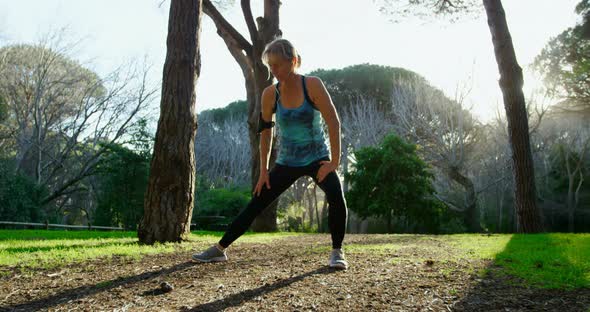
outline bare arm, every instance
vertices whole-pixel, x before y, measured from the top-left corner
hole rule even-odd
[[[331,155],[331,163],[335,166],[334,169],[338,167],[340,163],[341,149],[341,130],[340,121],[334,105],[329,94],[326,89],[322,81],[316,77],[308,77],[306,80],[310,96],[316,107],[322,115],[328,127],[328,131],[330,143]]]
[[[268,167],[270,153],[272,142],[272,137],[274,132],[274,128],[269,128],[262,131],[260,135],[260,167],[261,173],[264,169],[266,172],[269,168]],[[275,90],[274,86],[269,86],[263,91],[261,107],[262,117],[264,121],[268,122],[272,120],[274,102],[275,98]]]
[[[260,134],[260,169],[258,181],[253,192],[254,196],[259,196],[264,186],[268,189],[271,189],[269,178],[268,169],[269,156],[272,144],[273,128],[266,128]],[[274,94],[275,90],[274,86],[270,86],[263,90],[261,107],[262,119],[267,122],[272,120],[274,102],[275,96]]]

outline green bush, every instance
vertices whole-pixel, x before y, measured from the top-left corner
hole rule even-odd
[[[194,215],[203,216],[224,216],[230,218],[237,216],[241,210],[245,208],[251,198],[250,190],[242,187],[237,187],[235,188],[219,188],[213,189],[200,193],[202,196],[196,198],[198,205],[194,212]]]
[[[393,133],[384,138],[383,142],[378,147],[366,147],[355,152],[356,162],[353,166],[353,170],[345,176],[351,184],[351,189],[346,193],[349,208],[363,218],[373,216],[386,218],[388,232],[393,232],[393,225],[400,216],[404,222],[403,227],[404,231],[437,233],[439,229],[440,219],[446,210],[445,206],[432,196],[434,189],[432,185],[433,176],[429,171],[427,164],[417,156],[415,145],[407,143]]]
[[[42,187],[38,186],[26,176],[16,172],[11,160],[3,159],[0,162],[0,220],[4,221],[23,222],[42,222],[46,220],[46,215],[43,209],[40,200],[47,191]]]
[[[103,159],[97,167],[99,184],[98,199],[98,206],[95,214],[94,221],[94,225],[113,226],[122,226],[126,229],[131,230],[135,230],[143,214],[143,209],[144,195],[147,188],[149,173],[149,156],[129,149],[123,146],[116,144],[108,145],[108,150]]]
[[[294,202],[288,206],[284,209],[279,209],[277,212],[277,220],[278,226],[281,231],[294,232],[315,233],[319,233],[317,222],[317,220],[313,219],[313,224],[309,225],[309,219],[304,221],[302,216],[304,216],[306,208],[298,202]],[[321,216],[322,220],[322,224],[328,224],[327,216]]]
[[[8,113],[8,106],[2,94],[0,94],[0,122],[5,121],[3,120],[7,119]]]

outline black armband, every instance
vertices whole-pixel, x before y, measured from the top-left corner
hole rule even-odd
[[[260,113],[258,124],[258,128],[257,133],[259,134],[266,129],[270,129],[270,128],[274,127],[275,123],[276,122],[272,121],[266,122],[262,117],[262,113]]]

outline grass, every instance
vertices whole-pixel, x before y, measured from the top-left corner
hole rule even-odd
[[[573,234],[552,233],[548,234],[483,235],[475,234],[442,235],[438,236],[426,235],[387,235],[391,240],[386,243],[351,244],[345,245],[347,253],[374,253],[397,254],[393,262],[408,261],[421,262],[430,259],[440,262],[455,261],[453,262],[488,260],[503,274],[519,277],[527,283],[535,287],[572,289],[590,286],[590,234]],[[40,230],[0,230],[0,267],[49,268],[93,259],[120,256],[139,259],[142,255],[199,249],[216,242],[224,232],[194,231],[188,241],[182,244],[171,243],[148,246],[138,244],[135,232],[52,231]],[[247,233],[235,244],[250,243],[258,243],[265,244],[281,238],[296,235],[314,235],[294,233]],[[326,246],[313,246],[310,252],[324,252],[330,249]],[[486,272],[472,272],[479,274]]]
[[[449,261],[460,262],[476,260],[488,260],[501,269],[495,271],[508,276],[516,276],[532,286],[553,289],[561,289],[590,288],[590,234],[547,233],[545,234],[496,234],[492,235],[468,234],[443,235],[439,236],[419,235],[413,240],[400,243],[398,250],[402,251],[407,248],[423,256],[417,257],[404,255],[391,261],[395,263],[403,261],[425,262],[424,255],[431,255],[436,261],[445,262]],[[491,270],[488,268],[480,271],[474,270],[474,273],[482,276]]]
[[[568,289],[586,287],[590,288],[590,234],[539,234],[535,235],[514,235],[503,251],[497,254],[495,261],[499,265],[506,268],[508,273],[525,279],[535,285],[547,288],[564,288]]]
[[[215,242],[222,236],[224,232],[194,231],[187,242],[182,244],[171,243],[148,245],[139,245],[136,232],[113,232],[79,231],[27,230],[0,230],[0,267],[5,266],[27,268],[52,268],[67,264],[99,258],[111,258],[115,256],[120,256],[137,259],[144,255],[164,253],[202,248]],[[237,244],[250,242],[265,243],[283,237],[297,235],[293,233],[274,233],[262,234],[246,233]]]
[[[29,240],[33,241],[40,240],[46,241],[47,240],[58,240],[81,239],[104,238],[133,238],[137,237],[136,232],[111,232],[89,231],[75,231],[53,230],[0,230],[0,242],[8,240]]]
[[[450,245],[462,252],[459,257],[475,259],[488,259],[493,260],[494,264],[502,268],[503,274],[519,277],[531,285],[543,288],[551,288],[572,289],[586,287],[590,287],[590,234],[579,234],[550,233],[546,234],[523,234],[486,236],[482,235],[454,235],[448,236]]]
[[[494,260],[498,253],[502,252],[506,246],[511,241],[512,235],[510,234],[496,234],[488,236],[487,235],[471,234],[456,234],[454,235],[448,235],[442,236],[447,239],[447,242],[450,246],[460,250],[460,253],[455,253],[455,260],[473,259],[488,260]]]
[[[424,263],[430,260],[437,262],[474,263],[467,269],[469,273],[484,277],[490,270],[489,268],[479,269],[474,261],[486,259],[501,269],[496,271],[505,275],[518,277],[531,286],[545,288],[572,289],[586,287],[590,287],[590,234],[569,234],[556,233],[552,234],[505,234],[483,235],[479,234],[431,235],[414,235],[400,234],[390,235],[390,242],[378,244],[345,244],[346,253],[364,253],[397,254],[391,260],[391,264],[397,264],[410,262],[417,263]],[[315,246],[310,251],[323,253],[329,250],[329,246]],[[452,272],[444,271],[440,272],[446,276],[451,276]]]

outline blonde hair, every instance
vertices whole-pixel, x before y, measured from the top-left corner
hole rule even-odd
[[[268,68],[268,60],[270,55],[276,55],[290,61],[295,57],[297,61],[296,60],[295,68],[299,68],[301,65],[301,57],[295,48],[292,43],[285,39],[279,38],[267,44],[262,54],[262,60]]]

